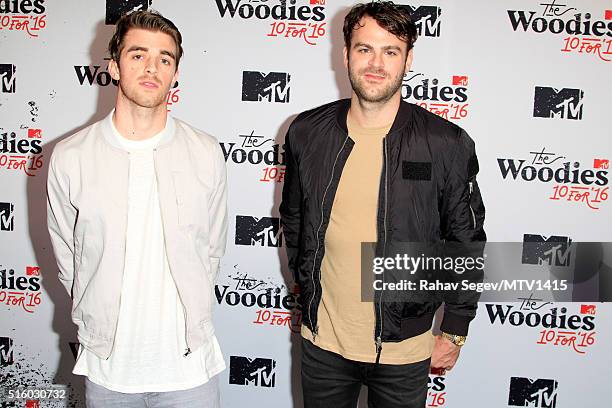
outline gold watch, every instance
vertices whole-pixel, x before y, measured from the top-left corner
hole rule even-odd
[[[447,339],[457,346],[461,347],[465,344],[467,337],[465,336],[456,335],[450,334],[443,332],[441,332],[442,337],[446,338]]]

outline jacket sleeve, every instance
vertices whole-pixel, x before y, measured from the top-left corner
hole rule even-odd
[[[285,244],[288,260],[288,265],[289,269],[293,275],[295,282],[299,284],[297,269],[298,265],[300,232],[302,221],[302,193],[299,178],[298,163],[296,159],[295,153],[291,145],[293,140],[294,125],[292,124],[287,133],[285,140],[285,177],[282,194],[282,201],[279,209],[281,218],[281,223],[285,240]]]
[[[211,273],[213,282],[216,280],[220,264],[220,260],[225,252],[227,235],[228,222],[227,207],[227,177],[226,166],[224,158],[218,143],[214,143],[216,147],[213,153],[213,159],[215,163],[215,189],[209,201],[209,205],[208,209],[209,213],[209,256],[211,268]]]
[[[57,169],[57,158],[54,152],[51,158],[47,182],[47,225],[59,270],[59,279],[66,289],[69,295],[72,296],[72,289],[74,277],[74,240],[73,233],[78,212],[76,208],[72,205],[69,199],[69,180]]]
[[[469,137],[465,131],[461,130],[444,189],[444,194],[441,225],[443,238],[451,248],[454,257],[470,257],[474,259],[482,256],[486,239],[486,235],[483,227],[485,215],[485,210],[476,178],[479,168],[473,140]],[[445,293],[444,298],[445,305],[443,318],[440,329],[444,332],[457,335],[467,335],[469,324],[476,314],[479,292],[473,291],[461,290],[453,293]],[[451,279],[458,281],[481,282],[483,278],[483,269],[476,268],[457,275],[453,270]]]

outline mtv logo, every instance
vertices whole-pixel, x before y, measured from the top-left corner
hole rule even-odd
[[[582,112],[584,92],[580,89],[564,88],[558,91],[556,88],[535,86],[534,108],[533,117],[568,119],[577,120],[582,120]]]
[[[523,248],[522,253],[522,263],[526,264],[541,265],[546,264],[550,266],[570,266],[571,256],[571,241],[568,237],[556,236],[544,237],[546,236],[531,234],[524,234]]]
[[[605,10],[604,17],[607,20],[612,20],[612,10]]]
[[[28,135],[27,133],[28,138],[41,138],[42,136],[42,129],[37,129],[29,128],[28,131]]]
[[[0,64],[0,89],[2,93],[15,93],[16,89],[16,76],[15,74],[16,70],[16,66],[12,64]]]
[[[595,315],[596,313],[596,305],[590,305],[582,304],[580,309],[580,313],[583,314]]]
[[[106,12],[105,25],[113,25],[125,14],[135,11],[143,10],[147,10],[151,6],[152,0],[106,0]]]
[[[408,5],[397,5],[407,10],[416,26],[418,35],[420,36],[433,37],[440,37],[440,16],[442,12],[440,7],[436,6],[421,6],[415,7]]]
[[[275,387],[275,373],[276,363],[274,359],[258,358],[253,359],[240,356],[230,356],[230,365],[229,384],[253,386],[266,387]]]
[[[236,224],[235,245],[282,247],[282,234],[280,231],[280,219],[275,217],[266,217],[258,218],[251,216],[244,216],[238,215],[236,218]]]
[[[594,159],[594,163],[593,166],[594,168],[603,169],[608,169],[609,167],[609,160],[607,159]]]
[[[468,86],[468,77],[466,76],[453,76],[452,79],[452,85]]]
[[[40,267],[38,266],[26,266],[26,276],[40,276]]]
[[[324,5],[326,4],[326,0],[310,0],[310,5]]]
[[[13,339],[8,337],[0,337],[0,367],[3,367],[14,364],[14,346]]]
[[[511,377],[510,383],[508,405],[511,406],[549,408],[556,408],[556,401],[558,382],[551,379],[540,379],[532,380],[528,378],[518,377]]]
[[[0,231],[14,231],[14,205],[11,203],[4,203],[0,202]]]
[[[271,72],[267,74],[256,71],[243,71],[242,88],[242,101],[253,101],[257,102],[262,101],[284,103],[288,103],[290,96],[290,88],[289,84],[291,76],[287,73],[275,72]]]
[[[26,400],[25,408],[40,408],[40,401],[38,400]]]

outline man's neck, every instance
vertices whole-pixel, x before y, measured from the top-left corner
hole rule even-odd
[[[133,103],[122,98],[118,97],[117,103],[113,117],[113,122],[118,132],[127,139],[132,140],[144,140],[152,137],[160,132],[165,128],[167,119],[167,110],[164,104],[154,108],[147,108],[138,106]]]
[[[400,104],[400,97],[399,93],[395,95],[388,101],[379,103],[372,103],[365,101],[360,101],[356,94],[354,92],[351,99],[351,105],[348,113],[353,121],[359,126],[363,128],[375,128],[384,126],[394,121]]]

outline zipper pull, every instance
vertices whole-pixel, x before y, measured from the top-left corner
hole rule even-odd
[[[376,339],[376,351],[377,355],[375,364],[378,365],[380,360],[380,357],[382,349],[382,341],[380,336],[379,335]]]
[[[187,357],[190,353],[191,355],[191,350],[192,349],[188,348],[186,349],[186,353],[182,356]]]
[[[468,183],[469,187],[469,190],[470,196],[473,192],[473,182],[471,181]]]

